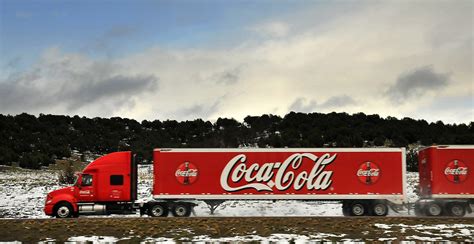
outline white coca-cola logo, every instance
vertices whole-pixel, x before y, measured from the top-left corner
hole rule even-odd
[[[330,155],[329,153],[324,154],[319,157],[310,153],[295,153],[287,158],[283,163],[279,162],[270,162],[262,164],[246,162],[247,158],[245,154],[240,154],[231,159],[227,164],[221,173],[220,182],[224,190],[229,191],[237,191],[245,189],[254,189],[258,191],[273,191],[273,188],[280,191],[284,191],[291,187],[296,190],[300,190],[304,187],[309,190],[326,190],[331,184],[333,171],[325,171],[325,167],[334,161],[337,154]],[[312,168],[309,172],[306,171],[296,172],[303,163],[303,159],[308,159],[314,164]],[[229,182],[234,183],[239,182],[244,179],[247,184],[236,186],[229,185]]]
[[[183,170],[179,169],[175,172],[175,176],[177,177],[181,176],[182,177],[196,177],[198,174],[198,170],[196,169],[190,169],[186,171],[187,170]]]
[[[380,170],[381,169],[373,169],[367,170],[359,169],[357,172],[357,176],[371,176],[375,177],[379,176]]]
[[[365,184],[366,185],[372,185],[376,183],[381,177],[381,171],[377,163],[376,163],[372,161],[368,161],[361,163],[356,173],[356,175],[361,183]]]
[[[467,175],[468,171],[468,168],[466,167],[462,167],[454,168],[446,167],[444,171],[444,174],[447,175]]]

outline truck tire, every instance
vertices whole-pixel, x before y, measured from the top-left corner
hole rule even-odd
[[[449,215],[457,217],[463,217],[466,213],[466,208],[464,204],[456,202],[454,202],[447,205],[447,211],[449,214]]]
[[[54,208],[54,214],[56,218],[69,218],[75,215],[74,214],[73,208],[71,204],[66,202],[59,202]]]
[[[371,211],[373,216],[386,216],[388,213],[388,207],[385,203],[381,202],[375,202],[372,206],[372,211]]]
[[[189,217],[191,213],[191,206],[188,204],[179,204],[179,203],[174,206],[173,205],[172,212],[173,216],[178,217]]]
[[[342,208],[343,216],[352,216],[351,213],[350,207],[348,206],[343,206]]]
[[[168,206],[164,203],[157,203],[149,206],[148,211],[148,215],[152,217],[167,217],[169,212]]]
[[[358,201],[356,201],[352,203],[350,207],[350,214],[353,216],[362,216],[367,215],[368,211],[367,205],[362,202]]]
[[[432,202],[428,204],[425,209],[427,217],[428,216],[441,216],[443,212],[443,209],[441,205],[437,202]]]

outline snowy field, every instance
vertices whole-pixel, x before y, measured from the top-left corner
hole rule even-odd
[[[0,171],[0,217],[5,218],[50,218],[43,213],[45,198],[48,192],[66,186],[58,184],[58,172],[53,170],[43,170],[39,171],[4,167]],[[226,201],[217,209],[213,216],[342,216],[341,207],[341,203],[325,202],[281,201],[274,202],[270,201]],[[140,165],[139,170],[139,174],[138,191],[139,199],[151,199],[152,175],[152,167],[149,165]],[[418,180],[417,173],[408,173],[408,199],[410,203],[416,201],[417,196],[414,190]],[[206,204],[202,202],[195,209],[194,216],[210,216],[210,211]],[[396,213],[391,210],[390,215],[399,216],[409,216],[408,210],[403,210],[398,213]],[[114,217],[133,217],[138,215],[118,215]]]

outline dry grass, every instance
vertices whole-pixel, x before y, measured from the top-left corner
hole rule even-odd
[[[474,223],[474,218],[466,218],[460,219],[450,218],[363,218],[305,217],[264,217],[236,218],[225,217],[221,218],[89,218],[67,219],[17,220],[10,220],[0,219],[0,241],[12,241],[35,242],[51,238],[57,241],[62,242],[73,236],[111,236],[121,238],[131,237],[127,241],[139,242],[148,237],[156,238],[165,237],[180,241],[193,240],[194,236],[206,235],[212,238],[253,235],[266,236],[277,233],[281,234],[318,235],[318,233],[330,233],[341,237],[334,236],[325,238],[325,240],[340,241],[345,239],[356,240],[376,240],[381,237],[388,237],[397,238],[396,241],[406,240],[406,236],[420,235],[420,231],[415,228],[405,228],[401,231],[402,227],[396,227],[390,230],[394,231],[386,234],[385,229],[376,227],[375,224],[389,224],[397,225],[402,224],[410,226],[421,225],[431,226],[441,224],[464,224],[472,227]],[[455,236],[442,239],[452,241],[466,241],[466,236]],[[434,238],[441,229],[430,230]]]

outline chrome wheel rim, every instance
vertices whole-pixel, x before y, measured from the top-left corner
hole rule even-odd
[[[352,206],[352,213],[356,216],[360,216],[364,214],[364,207],[360,204],[356,204]]]
[[[185,216],[187,211],[185,207],[183,206],[178,206],[175,208],[175,212],[177,216]]]
[[[57,211],[57,215],[62,218],[68,217],[70,212],[69,208],[66,206],[62,206],[60,207],[59,207]]]
[[[454,216],[462,216],[464,213],[464,208],[462,206],[458,205],[455,205],[451,207],[451,211]]]
[[[378,204],[376,205],[375,205],[374,209],[374,213],[379,216],[385,215],[387,211],[387,207],[383,204]]]
[[[441,207],[437,204],[431,204],[428,209],[428,210],[430,214],[430,215],[437,216],[441,214]]]
[[[152,212],[154,216],[162,216],[164,212],[164,211],[163,207],[159,205],[155,205],[154,207],[153,205]]]

